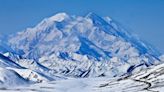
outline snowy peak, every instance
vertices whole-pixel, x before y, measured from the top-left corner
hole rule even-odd
[[[47,18],[51,21],[53,21],[60,22],[69,17],[66,13],[59,13],[55,15],[49,18]]]

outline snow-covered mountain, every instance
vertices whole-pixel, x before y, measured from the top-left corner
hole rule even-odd
[[[164,57],[156,50],[152,47],[131,34],[115,21],[108,17],[100,17],[94,13],[90,13],[85,16],[70,16],[65,13],[59,13],[49,18],[46,18],[33,28],[28,28],[25,30],[16,34],[12,35],[7,38],[0,35],[0,86],[0,91],[3,90],[3,86],[10,85],[30,84],[44,82],[48,86],[56,86],[53,88],[48,87],[52,91],[60,89],[68,89],[72,92],[87,85],[91,85],[85,90],[93,91],[90,86],[98,86],[98,88],[94,88],[98,91],[105,87],[102,92],[108,91],[106,92],[115,90],[106,88],[109,84],[112,87],[116,88],[125,83],[127,84],[119,90],[123,90],[129,87],[131,92],[131,85],[144,85],[143,87],[137,86],[138,90],[148,85],[147,81],[140,79],[149,78],[144,76],[152,75],[158,77],[152,77],[155,79],[160,76],[154,74],[164,75],[161,74],[164,65],[157,65],[164,61]],[[36,86],[33,85],[29,87],[36,90],[43,84],[36,84]],[[78,89],[69,89],[69,88],[74,86]],[[115,78],[108,81],[112,82],[107,83],[109,78]],[[151,66],[154,66],[150,69],[146,69]],[[83,79],[74,79],[78,77],[79,78],[85,78]],[[118,84],[113,86],[112,83],[116,83]],[[59,84],[63,85],[66,84],[62,88]],[[156,67],[158,71],[154,70]],[[96,78],[98,77],[105,77],[103,78]],[[9,77],[13,75],[13,78]]]
[[[48,69],[56,71],[57,74],[63,74],[69,76],[78,77],[101,76],[112,76],[110,77],[119,76],[127,73],[131,73],[137,66],[139,70],[154,64],[159,64],[160,62],[159,56],[160,56],[159,52],[150,46],[146,44],[128,32],[115,22],[115,21],[108,17],[103,18],[93,13],[90,13],[83,17],[79,16],[70,16],[65,13],[60,13],[48,18],[47,18],[42,21],[36,27],[32,28],[28,28],[25,30],[9,37],[9,44],[18,54],[27,59],[31,59],[35,61],[39,64],[43,66],[48,68]]]
[[[52,54],[61,54],[65,53],[66,54],[75,53],[83,55],[86,55],[91,58],[95,58],[97,60],[101,60],[101,58],[104,60],[110,58],[110,57],[119,56],[120,58],[124,58],[126,56],[123,54],[127,54],[126,58],[127,57],[131,57],[135,55],[129,55],[130,52],[135,52],[140,55],[143,55],[148,54],[148,56],[151,56],[155,58],[158,57],[157,51],[156,51],[141,41],[134,37],[123,29],[112,20],[108,18],[104,19],[100,17],[93,13],[89,13],[88,15],[84,17],[80,17],[68,16],[68,15],[64,13],[60,13],[48,18],[45,19],[35,27],[33,28],[29,28],[26,30],[22,32],[20,32],[9,39],[9,41],[11,45],[11,47],[18,51],[22,51],[22,53],[26,57],[34,59],[37,59],[43,56],[48,56]],[[89,50],[89,52],[87,51],[85,50]],[[123,52],[126,51],[127,49],[127,52]]]

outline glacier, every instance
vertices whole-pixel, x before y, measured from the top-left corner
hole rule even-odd
[[[29,91],[32,89],[40,91],[39,89],[41,85],[47,86],[45,85],[55,86],[49,89],[43,86],[43,90],[49,90],[53,91],[62,92],[66,90],[69,92],[73,92],[82,88],[86,88],[85,92],[91,92],[95,90],[100,91],[107,92],[116,90],[117,86],[121,86],[123,83],[127,83],[120,91],[124,91],[124,88],[130,88],[129,85],[133,84],[137,86],[138,90],[148,90],[144,87],[148,85],[141,81],[142,78],[137,79],[137,76],[146,76],[144,73],[152,70],[156,67],[161,66],[164,60],[162,54],[150,45],[135,36],[110,17],[100,17],[94,13],[90,13],[85,16],[71,16],[65,13],[59,13],[51,17],[43,19],[39,24],[32,28],[28,28],[15,34],[9,35],[7,38],[0,35],[0,70],[5,71],[1,74],[0,72],[0,85],[7,85],[8,82],[12,81],[11,85],[19,85],[19,82],[26,85],[27,84],[32,85],[28,87],[24,86],[19,88],[4,88],[4,86],[0,87],[0,91],[15,90],[19,89],[20,90]],[[13,80],[7,75],[8,73],[14,76],[15,80]],[[103,85],[107,85],[107,89],[106,86],[102,91],[100,86],[105,86]],[[109,81],[110,83],[104,84],[105,81]],[[93,90],[90,90],[95,86],[97,87]],[[112,83],[118,83],[113,86]],[[37,89],[33,88],[35,84]],[[136,85],[138,85],[145,85],[142,87]],[[156,77],[152,78],[156,80]],[[8,80],[4,80],[5,77]],[[71,87],[75,86],[75,88]],[[142,73],[141,75],[138,74]]]

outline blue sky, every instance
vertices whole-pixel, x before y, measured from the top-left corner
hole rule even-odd
[[[59,12],[65,12],[71,15],[80,15],[84,16],[85,15],[89,12],[93,12],[101,16],[109,16],[114,19],[116,20],[131,31],[136,34],[142,39],[148,42],[154,46],[159,50],[164,53],[164,0],[0,0],[0,34],[6,34],[6,35],[17,32],[17,31],[21,31],[28,27],[33,27],[43,19],[43,18],[51,16]]]

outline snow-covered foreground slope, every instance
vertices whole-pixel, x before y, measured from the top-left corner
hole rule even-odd
[[[28,85],[32,83],[36,83],[45,82],[56,80],[64,79],[64,76],[63,78],[58,76],[52,75],[51,75],[45,71],[42,70],[44,69],[38,66],[37,68],[39,69],[35,69],[27,67],[23,65],[20,65],[13,61],[7,57],[1,54],[0,55],[0,86],[2,87],[11,86],[15,86],[24,85],[24,84]],[[27,60],[26,63],[28,63]],[[30,67],[30,64],[29,65]],[[37,64],[36,65],[37,67]]]
[[[12,88],[14,87],[2,88],[0,86],[0,91],[3,92],[3,91],[6,92],[10,91],[13,92],[21,92],[19,91],[28,92],[163,92],[164,88],[164,64],[160,64],[162,65],[153,66],[145,70],[143,70],[133,75],[129,76],[124,76],[116,78],[106,78],[108,77],[100,78],[76,78],[64,80],[47,82],[48,83],[42,83],[28,86],[24,87],[18,87]]]

